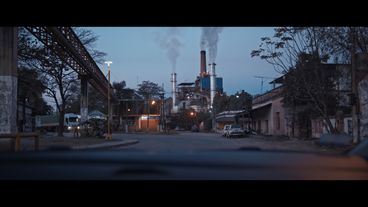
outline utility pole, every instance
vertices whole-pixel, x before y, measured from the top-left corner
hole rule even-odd
[[[110,140],[112,139],[110,123],[111,117],[111,108],[110,101],[111,103],[110,96],[110,64],[112,64],[112,61],[107,61],[105,62],[108,66],[108,117],[107,115],[108,119],[108,132],[106,136],[106,140]]]
[[[357,144],[360,140],[360,130],[358,114],[358,102],[359,102],[357,90],[356,75],[357,62],[356,61],[356,36],[355,31],[351,27],[350,32],[350,33],[352,41],[351,56],[351,65],[352,69],[351,73],[352,85],[352,97],[351,95],[352,103],[352,109],[353,139],[353,143]]]
[[[148,134],[149,132],[149,125],[150,111],[150,99],[148,99],[147,104],[147,108],[148,106],[147,111],[148,112],[147,119],[147,130],[146,128]]]
[[[163,92],[160,94],[161,102],[160,113],[161,111],[160,116],[161,132],[164,132],[165,128],[164,123],[165,116],[164,118],[164,93],[165,95],[164,90],[164,83],[162,83],[162,88]]]
[[[256,78],[260,78],[261,80],[261,95],[263,92],[264,79],[275,79],[275,78],[263,76],[253,76]],[[275,88],[275,82],[273,85],[273,88]]]
[[[162,99],[162,128],[163,132],[166,132],[166,124],[165,109],[165,101],[164,94],[163,92]]]
[[[126,100],[125,105],[125,132],[128,133],[128,112],[130,112],[130,108],[127,107],[128,103]]]

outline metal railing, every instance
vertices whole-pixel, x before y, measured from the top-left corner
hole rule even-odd
[[[28,138],[33,137],[34,139],[34,150],[37,151],[39,150],[39,140],[40,136],[39,133],[35,133],[31,132],[33,133],[14,133],[0,134],[0,138],[8,138],[15,139],[11,141],[15,141],[14,150],[15,152],[20,151],[21,147],[21,138]]]

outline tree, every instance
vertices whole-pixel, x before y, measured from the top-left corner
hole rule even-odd
[[[214,98],[213,105],[214,108],[217,113],[219,113],[223,111],[229,110],[229,97],[225,94],[227,93],[222,93],[224,94],[216,94]]]
[[[160,98],[160,94],[164,92],[163,88],[157,85],[159,84],[148,81],[144,81],[140,84],[138,84],[138,94],[142,95],[145,99],[158,98]]]
[[[240,93],[238,92],[233,95],[232,94],[229,98],[229,110],[247,110],[248,112],[251,110],[252,104],[252,96],[248,93],[243,90]]]
[[[322,28],[316,27],[279,27],[275,29],[275,33],[273,37],[261,37],[261,42],[259,49],[251,51],[251,57],[259,57],[274,66],[274,69],[278,72],[282,74],[286,74],[291,68],[293,68],[298,60],[299,55],[303,53],[306,54],[316,54],[320,58],[321,62],[326,63],[332,55],[332,50],[326,42],[324,41]]]
[[[50,114],[52,111],[52,107],[43,99],[42,94],[45,89],[42,83],[39,78],[39,76],[36,70],[28,68],[18,68],[18,95],[17,97],[18,103],[21,103],[22,111],[23,112],[20,116],[18,120],[22,120],[22,123],[19,124],[20,130],[22,130],[26,120],[26,106],[32,107],[32,116]]]
[[[77,73],[51,51],[43,45],[38,42],[35,38],[32,38],[31,34],[22,29],[20,37],[21,53],[20,57],[23,58],[25,63],[29,64],[38,69],[42,77],[43,83],[45,87],[46,95],[53,99],[59,113],[59,126],[58,135],[63,136],[64,117],[66,106],[76,94],[76,88],[78,84],[78,78]],[[98,36],[94,35],[91,31],[79,28],[74,28],[77,35],[92,57],[96,59],[96,62],[103,63],[103,57],[107,54],[94,49],[94,43],[98,40]]]
[[[280,73],[285,75],[286,79],[284,83],[284,102],[293,109],[297,106],[308,104],[310,112],[316,112],[324,119],[327,124],[329,131],[335,133],[336,131],[329,118],[331,108],[336,109],[337,103],[336,97],[334,93],[334,82],[337,76],[336,70],[325,70],[325,65],[331,57],[338,57],[339,54],[335,52],[335,48],[331,47],[332,41],[328,42],[328,35],[324,28],[314,27],[284,27],[275,29],[275,34],[273,38],[267,37],[260,38],[262,42],[258,50],[252,50],[251,57],[259,57],[264,60],[273,65],[275,70]],[[295,121],[295,110],[292,111],[293,116],[292,120]]]
[[[53,109],[44,99],[42,96],[45,90],[45,88],[41,80],[39,72],[33,66],[36,61],[34,55],[36,53],[41,51],[37,46],[36,42],[24,28],[19,28],[18,33],[18,52],[17,50],[18,58],[18,101],[22,103],[24,107],[27,104],[33,108],[32,116],[38,115],[42,115],[51,114]]]
[[[225,94],[216,94],[215,98],[214,99],[214,107],[216,111],[216,113],[219,113],[223,111],[236,110],[245,110],[250,111],[252,106],[252,96],[248,93],[243,90],[240,93],[238,92],[233,95],[228,96],[224,93]]]
[[[299,106],[304,106],[305,110],[304,111],[308,110],[308,116],[322,116],[328,125],[328,130],[332,133],[336,133],[338,132],[329,120],[329,115],[336,114],[338,106],[338,97],[335,88],[335,81],[339,75],[339,72],[334,65],[321,64],[320,60],[316,56],[305,54],[301,54],[295,68],[286,75],[284,85],[285,85],[284,92],[284,101],[285,106],[293,107],[294,105]],[[304,121],[299,123],[305,123]],[[305,128],[302,125],[301,128]]]
[[[46,96],[51,97],[54,101],[56,105],[57,110],[59,113],[59,124],[58,135],[63,137],[64,125],[64,120],[65,110],[68,102],[70,102],[74,94],[72,88],[75,88],[78,83],[77,74],[63,62],[55,56],[51,56],[46,59],[44,63],[40,65],[39,70],[41,74],[42,79],[46,88]]]
[[[319,28],[320,32],[319,31],[320,37],[326,45],[326,46],[330,48],[331,53],[334,57],[338,58],[339,61],[343,63],[351,63],[351,54],[353,50],[356,53],[368,53],[368,27],[323,27]]]
[[[112,87],[113,87],[115,96],[119,99],[122,99],[124,97],[125,93],[124,88],[125,90],[126,85],[125,81],[120,81],[122,82],[113,82]]]

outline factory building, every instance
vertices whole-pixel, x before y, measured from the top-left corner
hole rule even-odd
[[[171,77],[172,87],[172,95],[173,99],[172,112],[175,113],[182,109],[192,109],[198,112],[207,112],[211,109],[213,102],[214,97],[216,93],[223,94],[223,81],[222,77],[216,77],[215,68],[216,64],[212,63],[208,65],[209,70],[207,70],[206,59],[206,52],[201,50],[200,55],[200,71],[194,82],[185,82],[177,84],[177,74],[172,72],[172,79]]]

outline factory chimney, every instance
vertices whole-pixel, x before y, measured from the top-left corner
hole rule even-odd
[[[211,103],[210,107],[212,108],[213,106],[213,102],[216,92],[216,80],[215,65],[217,64],[213,63],[211,64],[209,64],[210,72],[210,102],[211,100],[210,105]]]
[[[172,76],[171,80],[172,84],[172,101],[173,99],[172,106],[172,110],[175,111],[176,101],[176,73],[173,73],[171,74]]]
[[[200,53],[200,77],[203,77],[206,73],[206,54],[205,50],[201,50]]]

